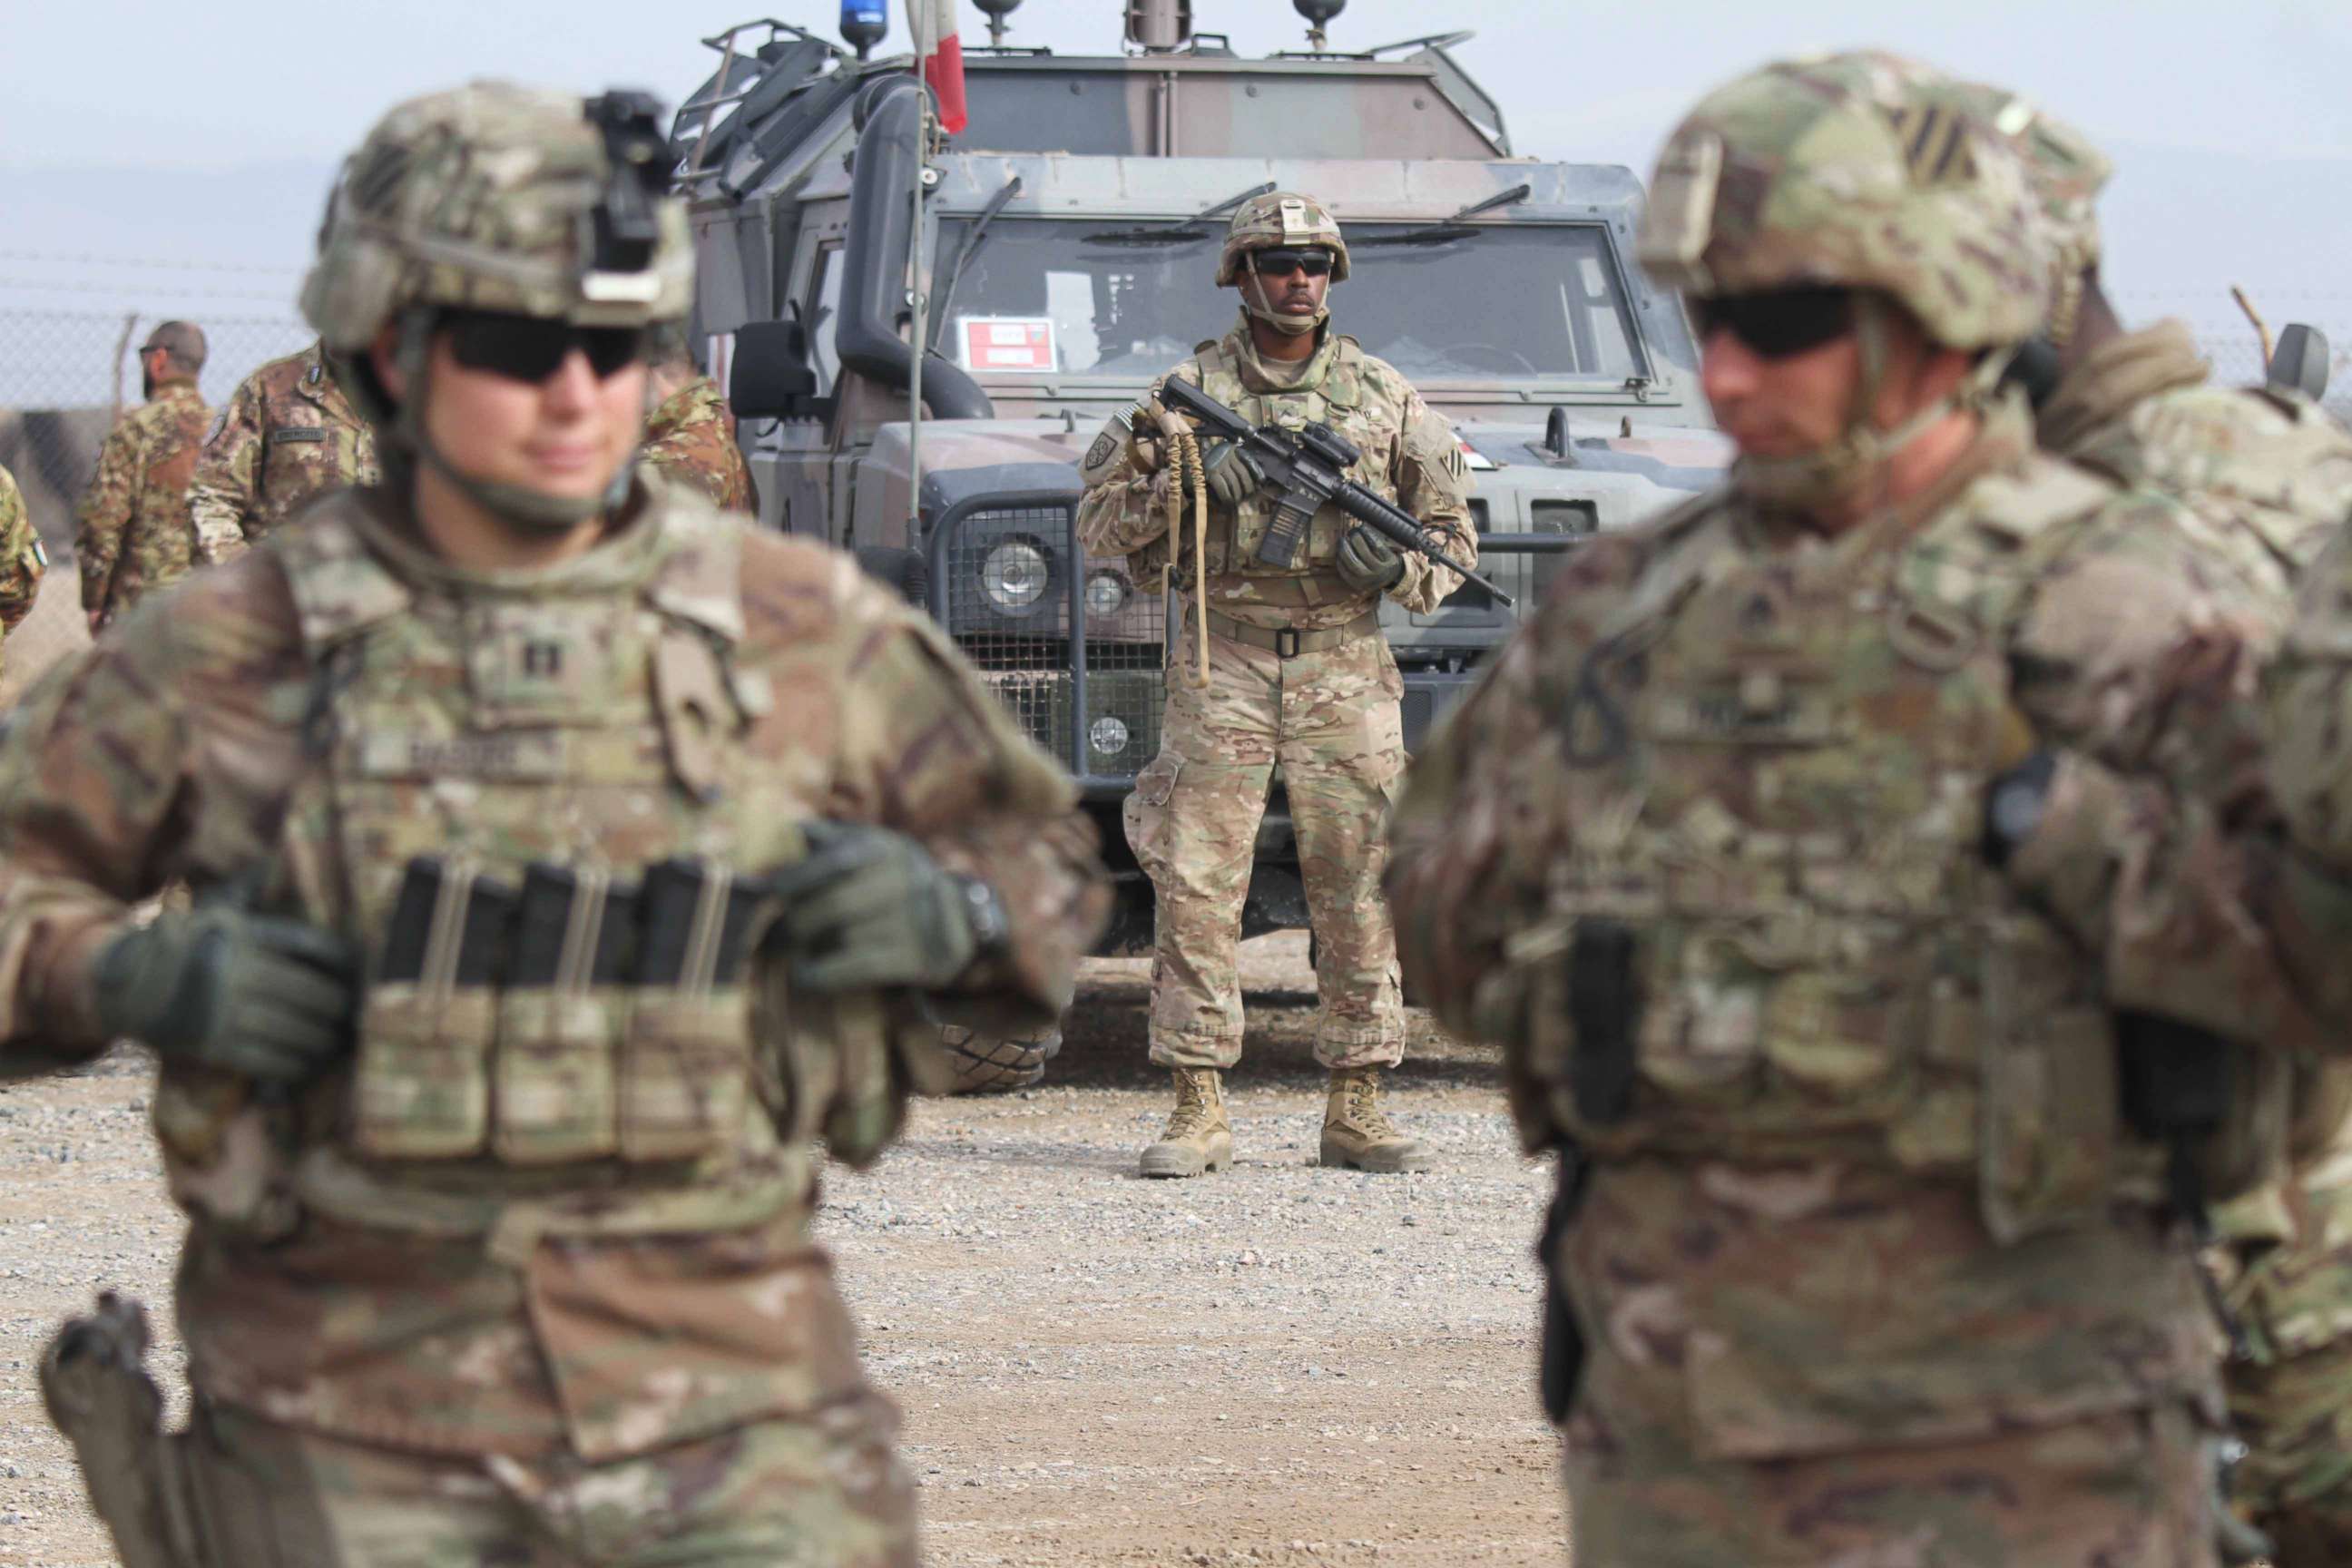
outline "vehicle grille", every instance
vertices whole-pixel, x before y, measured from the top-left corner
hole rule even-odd
[[[1124,560],[1088,558],[1074,581],[1068,564],[1077,557],[1074,510],[1062,507],[981,507],[943,521],[950,532],[934,582],[933,603],[954,638],[1029,737],[1082,776],[1121,778],[1135,773],[1159,749],[1167,605],[1159,592],[1134,583]],[[1118,606],[1102,614],[1087,602],[1090,578],[1114,578],[1122,589]],[[1081,606],[1086,630],[1082,645],[1071,637],[1073,599]]]

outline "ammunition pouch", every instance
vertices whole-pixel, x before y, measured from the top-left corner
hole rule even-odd
[[[162,1430],[163,1395],[143,1367],[149,1339],[144,1311],[138,1303],[108,1292],[100,1296],[94,1314],[69,1320],[50,1342],[40,1362],[39,1383],[49,1416],[76,1451],[92,1509],[110,1530],[123,1568],[202,1568],[192,1497],[178,1446]]]
[[[632,1164],[692,1161],[740,1138],[753,1080],[751,1007],[744,975],[764,886],[712,862],[677,858],[647,868],[640,883],[617,883],[600,871],[544,863],[527,868],[520,889],[475,874],[470,866],[424,856],[409,863],[362,1012],[354,1100],[355,1142],[367,1156],[405,1160],[464,1158],[488,1152],[510,1166],[543,1165],[615,1156]]]
[[[1588,1349],[1562,1283],[1559,1253],[1566,1233],[1583,1205],[1591,1167],[1579,1145],[1564,1139],[1558,1148],[1558,1184],[1536,1251],[1546,1279],[1540,1345],[1538,1385],[1543,1409],[1555,1426],[1564,1425],[1572,1411],[1580,1385]]]

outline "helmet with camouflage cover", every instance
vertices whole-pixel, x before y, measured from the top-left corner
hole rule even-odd
[[[615,92],[590,100],[503,82],[485,81],[410,100],[388,111],[346,164],[320,236],[319,255],[302,290],[302,311],[330,349],[355,353],[404,312],[422,307],[492,310],[567,320],[583,325],[644,326],[684,317],[690,304],[694,279],[691,243],[683,207],[665,195],[670,154],[654,122],[657,106],[643,95]]]
[[[1235,285],[1241,279],[1244,257],[1251,251],[1281,247],[1324,247],[1334,252],[1333,281],[1345,281],[1349,272],[1349,252],[1339,224],[1323,205],[1313,197],[1288,192],[1274,192],[1251,198],[1235,210],[1220,258],[1215,281],[1221,287]]]
[[[1320,330],[1330,315],[1328,304],[1307,319],[1274,310],[1265,298],[1262,284],[1254,289],[1245,258],[1251,252],[1271,248],[1320,247],[1333,252],[1332,282],[1345,281],[1349,272],[1349,255],[1339,224],[1321,203],[1302,194],[1277,191],[1251,198],[1235,210],[1220,258],[1215,283],[1238,288],[1246,314],[1287,335],[1303,336]]]
[[[1759,502],[1805,509],[1849,499],[1904,447],[1948,414],[1985,405],[2017,348],[2042,328],[2053,293],[2049,247],[2021,159],[2013,147],[1958,99],[1952,78],[1892,54],[1866,51],[1772,63],[1708,94],[1674,132],[1660,156],[1637,245],[1641,261],[1656,280],[1700,299],[1824,288],[1853,291],[1861,381],[1843,432],[1822,449],[1796,456],[1740,456],[1732,482]],[[1880,429],[1869,416],[1891,360],[1892,300],[1937,346],[1982,353],[1973,370],[1948,394],[1916,409],[1892,429]]]
[[[1903,304],[1938,344],[1965,350],[2018,343],[2041,327],[2051,292],[2047,249],[2023,167],[2013,149],[1951,91],[1950,78],[1894,56],[1871,50],[1774,63],[1709,93],[1673,132],[1660,156],[1637,247],[1641,261],[1658,281],[1700,298],[1824,286],[1878,291]]]
[[[2053,299],[2043,336],[2061,349],[2072,339],[2081,304],[2084,274],[2098,263],[2102,252],[2095,202],[2112,174],[2112,164],[2077,128],[2049,115],[2021,96],[1987,83],[1952,83],[1955,101],[2001,136],[2022,161],[2052,252]]]
[[[667,195],[670,155],[658,126],[659,104],[646,94],[617,90],[589,99],[484,80],[398,104],[381,120],[345,165],[320,230],[318,257],[302,287],[301,308],[327,348],[356,367],[354,399],[383,437],[388,469],[396,476],[410,453],[436,467],[498,515],[528,526],[566,528],[613,504],[629,481],[625,468],[605,498],[557,497],[456,473],[433,447],[419,415],[432,331],[445,310],[485,311],[562,321],[584,328],[657,329],[685,317],[693,295],[693,252],[683,205]],[[394,405],[369,367],[367,353],[387,328],[396,329],[396,354],[413,395]]]

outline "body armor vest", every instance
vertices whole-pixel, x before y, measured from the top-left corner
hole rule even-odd
[[[290,803],[286,850],[311,915],[355,938],[371,958],[355,1066],[312,1115],[296,1180],[303,1203],[362,1223],[427,1227],[463,1221],[465,1200],[586,1193],[581,1229],[700,1227],[753,1220],[806,1194],[809,1156],[777,1131],[790,1092],[755,1046],[746,910],[734,877],[791,859],[826,782],[815,751],[752,759],[741,738],[770,701],[762,678],[740,672],[731,653],[743,634],[733,525],[697,509],[662,504],[626,539],[557,573],[463,578],[392,537],[352,500],[315,515],[279,544],[308,653],[322,672],[310,765]],[[529,960],[532,908],[541,913],[541,963]]]
[[[1262,390],[1222,342],[1202,342],[1196,349],[1200,387],[1257,428],[1272,425],[1294,431],[1312,423],[1327,425],[1356,446],[1360,457],[1347,477],[1392,500],[1387,459],[1401,433],[1391,421],[1379,418],[1365,386],[1364,356],[1355,339],[1330,333],[1294,390]],[[1272,494],[1261,491],[1233,510],[1213,506],[1207,539],[1209,574],[1251,578],[1261,594],[1273,585],[1265,579],[1299,579],[1300,603],[1307,605],[1356,596],[1339,579],[1333,564],[1339,539],[1353,523],[1336,505],[1320,508],[1309,523],[1304,546],[1286,567],[1259,560],[1257,551],[1277,510]]]
[[[1810,551],[1764,552],[1745,545],[1717,501],[1677,524],[1617,617],[1552,699],[1568,755],[1556,811],[1571,850],[1553,868],[1549,921],[1518,938],[1514,956],[1535,965],[1528,1022],[1555,1118],[1596,1155],[1651,1153],[1763,1161],[1843,1158],[1923,1172],[1979,1173],[1987,1222],[2003,1238],[2099,1215],[2123,1188],[2154,1197],[2157,1152],[2126,1141],[2116,1107],[2116,1057],[2095,963],[2013,900],[1980,856],[1985,784],[2017,752],[2005,645],[2027,568],[2099,494],[2090,481],[2055,474],[2025,490],[2006,484],[1998,519],[1962,508],[1911,532],[1892,519]],[[1605,1109],[1570,1087],[1613,1076],[1575,1024],[1567,954],[1595,922],[1630,934],[1622,1090]]]

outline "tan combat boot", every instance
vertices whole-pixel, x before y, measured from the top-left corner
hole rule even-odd
[[[1142,1152],[1139,1173],[1149,1178],[1192,1177],[1225,1167],[1232,1159],[1231,1125],[1222,1090],[1220,1073],[1213,1068],[1177,1068],[1172,1070],[1178,1098],[1174,1111],[1160,1140]]]
[[[1428,1170],[1433,1155],[1426,1144],[1402,1132],[1389,1121],[1380,1105],[1380,1068],[1368,1067],[1333,1070],[1320,1144],[1320,1163],[1327,1166],[1351,1167],[1370,1173],[1392,1173]]]

